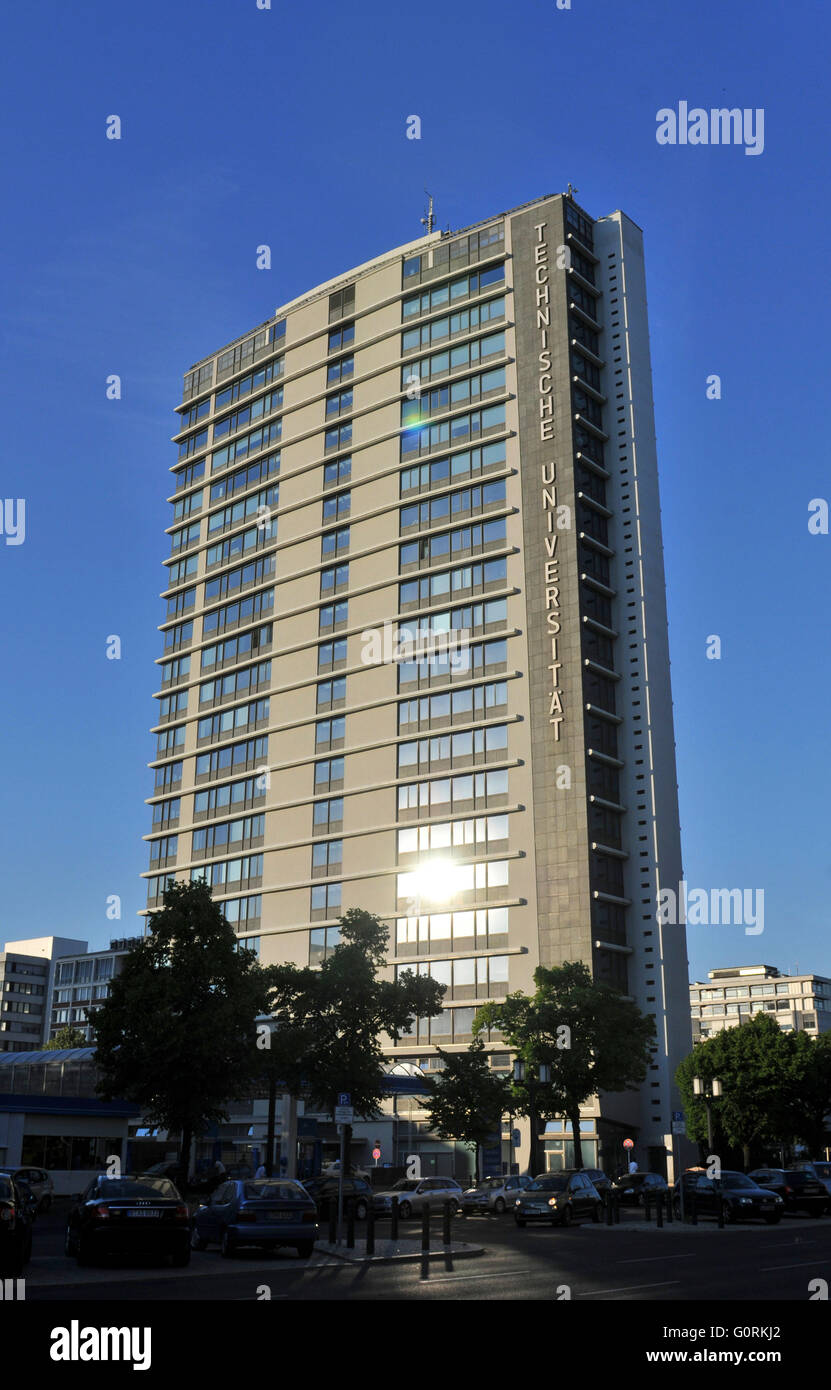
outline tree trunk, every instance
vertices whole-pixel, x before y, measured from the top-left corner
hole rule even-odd
[[[188,1185],[190,1157],[190,1151],[193,1138],[193,1128],[188,1122],[182,1125],[180,1140],[179,1169],[180,1183],[180,1190],[183,1194]]]
[[[575,1168],[579,1169],[583,1167],[582,1145],[580,1128],[579,1109],[576,1114],[568,1115],[572,1129],[574,1154],[574,1164]]]
[[[276,1106],[276,1079],[273,1075],[269,1077],[268,1110],[265,1165],[268,1178],[273,1176],[274,1145],[275,1141]]]
[[[743,1160],[745,1169],[749,1169],[751,1165],[750,1148],[750,1144],[742,1144]]]
[[[541,1170],[538,1133],[539,1127],[539,1121],[534,1103],[530,1102],[528,1109],[528,1115],[530,1131],[529,1172],[535,1178]]]

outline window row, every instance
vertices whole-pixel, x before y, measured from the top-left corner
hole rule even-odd
[[[402,335],[402,355],[417,349],[423,349],[449,338],[465,335],[489,323],[503,318],[505,314],[505,297],[501,296],[475,306],[455,312],[407,330]]]
[[[204,588],[204,599],[207,603],[212,599],[224,597],[249,585],[266,582],[275,572],[277,563],[273,554],[254,561],[250,561],[246,565],[230,570],[215,578],[206,581]],[[214,626],[208,623],[208,619],[211,615],[206,614],[203,623],[203,634]]]
[[[194,793],[193,810],[194,820],[210,817],[230,809],[247,809],[265,796],[266,780],[262,775],[258,777],[249,777]]]
[[[487,949],[507,945],[509,922],[507,908],[484,908],[479,910],[428,914],[399,919],[396,928],[396,954],[434,954],[439,951],[456,950]]]
[[[192,833],[192,858],[212,855],[235,847],[239,849],[253,847],[263,842],[265,831],[265,814],[260,814],[205,827]]]
[[[400,493],[402,497],[416,491],[420,492],[441,486],[449,481],[477,475],[504,466],[506,461],[506,440],[500,440],[489,444],[461,451],[451,456],[400,470]]]
[[[397,849],[399,862],[406,856],[449,849],[487,852],[487,846],[505,848],[508,840],[508,815],[497,815],[428,825],[410,826],[397,830]]]
[[[407,970],[429,977],[445,988],[444,1001],[452,1000],[495,997],[504,997],[508,992],[509,970],[509,956],[485,956],[416,964],[415,966],[396,966],[396,979]]]
[[[410,362],[401,368],[402,389],[406,389],[417,383],[428,382],[435,378],[471,366],[487,358],[505,353],[505,331],[500,331]]]
[[[215,410],[220,410],[269,384],[283,375],[285,361],[284,357],[279,357],[270,362],[265,366],[237,380],[215,396]]]
[[[483,891],[507,890],[509,882],[509,860],[495,860],[485,863],[443,865],[442,883],[431,896],[437,902],[449,903],[453,898],[466,893],[474,893]],[[397,901],[421,906],[424,877],[422,868],[397,874]],[[499,896],[506,896],[504,891]]]
[[[268,736],[249,739],[217,750],[196,755],[195,773],[196,781],[211,780],[225,772],[241,771],[264,765],[268,756]]]
[[[281,437],[282,421],[278,420],[270,424],[240,437],[231,443],[212,453],[210,471],[216,473],[228,467],[233,463],[244,458],[249,454],[267,448],[272,444],[278,443]]]
[[[204,881],[212,888],[223,886],[234,887],[244,883],[254,886],[259,886],[263,873],[263,855],[258,854],[191,869],[191,882]]]
[[[399,585],[399,608],[401,612],[435,603],[468,596],[495,587],[504,587],[507,582],[507,558],[503,558],[471,566],[465,566],[404,583]]]
[[[501,404],[454,417],[436,424],[403,431],[401,438],[401,459],[406,460],[412,456],[428,453],[439,447],[477,437],[489,430],[503,429],[505,425],[505,406]]]
[[[207,534],[209,538],[218,531],[222,531],[238,524],[263,509],[270,511],[278,505],[279,497],[279,485],[275,484],[267,488],[251,494],[237,502],[209,514]],[[270,517],[263,517],[263,530],[269,530]],[[273,521],[273,529],[268,533],[276,536],[276,521]]]
[[[219,644],[201,650],[201,668],[203,672],[212,666],[234,664],[242,660],[252,652],[265,648],[271,644],[274,626],[270,623],[264,626],[245,633]],[[273,603],[273,591],[267,591]],[[245,603],[252,602],[246,599]]]
[[[506,804],[508,796],[508,770],[495,770],[487,772],[462,774],[454,777],[440,778],[430,781],[411,783],[399,786],[397,800],[399,818],[407,816],[445,814],[481,808],[488,804]]]
[[[263,661],[217,679],[203,683],[199,689],[199,706],[209,703],[220,703],[255,691],[270,683],[271,677],[271,661]]]
[[[441,722],[471,722],[476,719],[489,718],[507,709],[507,682],[494,682],[477,686],[400,701],[398,709],[398,733],[406,731],[413,725],[426,727]]]
[[[399,568],[401,572],[412,566],[427,567],[465,553],[474,553],[483,549],[506,546],[507,540],[506,517],[496,519],[422,537],[418,540],[405,543],[399,546]]]
[[[197,745],[217,741],[232,734],[268,721],[270,710],[270,700],[265,698],[237,706],[231,709],[202,718],[197,723]]]
[[[281,453],[276,453],[260,459],[241,469],[226,475],[210,485],[210,504],[244,491],[260,482],[264,482],[279,475],[281,462]]]
[[[422,688],[445,683],[449,680],[495,674],[507,668],[507,643],[503,640],[486,643],[475,643],[415,661],[399,663],[399,691],[414,686]],[[478,615],[483,608],[481,604],[463,612],[472,611]],[[496,627],[505,625],[503,619],[493,622]],[[493,609],[494,605],[488,604],[484,608]]]
[[[492,393],[505,390],[506,372],[503,366],[439,386],[429,386],[413,399],[403,400],[401,404],[401,425],[406,428],[416,421],[421,421],[433,414],[439,414],[470,403]]]
[[[206,552],[206,572],[237,558],[242,558],[253,550],[260,549],[277,537],[277,525],[276,520],[263,526],[256,525],[208,548]],[[263,574],[270,574],[276,572],[276,557],[272,555]],[[252,582],[249,578],[244,578],[240,584]]]
[[[476,758],[491,758],[496,761],[507,758],[508,738],[508,725],[495,725],[483,728],[446,734],[399,744],[397,765],[399,776],[412,775],[413,769],[422,772],[443,770],[452,766],[468,765]]]
[[[476,295],[486,290],[489,286],[504,283],[505,277],[504,263],[486,270],[466,275],[432,289],[405,299],[402,304],[402,318],[406,320],[414,316],[429,313],[462,299]]]
[[[460,489],[420,502],[401,507],[399,511],[399,528],[401,533],[413,528],[424,529],[447,521],[460,514],[501,507],[506,504],[506,480],[502,478],[491,482]]]

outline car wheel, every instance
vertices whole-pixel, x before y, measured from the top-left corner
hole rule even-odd
[[[180,1268],[188,1266],[191,1258],[191,1251],[190,1244],[173,1255],[172,1260],[173,1267]]]
[[[236,1253],[236,1243],[233,1237],[226,1228],[223,1232],[220,1249],[221,1257],[230,1258]]]
[[[68,1227],[65,1233],[64,1252],[67,1257],[75,1257],[77,1250],[77,1242],[75,1236]]]
[[[368,1210],[368,1205],[366,1200],[360,1199],[355,1203],[355,1218],[358,1220],[364,1220],[367,1218]]]
[[[296,1247],[298,1257],[302,1259],[306,1259],[312,1256],[314,1249],[314,1241],[306,1241],[298,1244]]]
[[[573,1216],[571,1207],[566,1206],[560,1215],[559,1224],[564,1227],[571,1227]]]
[[[191,1231],[190,1242],[191,1249],[198,1251],[204,1251],[207,1247],[207,1242],[199,1233],[195,1226]]]
[[[494,1206],[494,1211],[501,1216],[506,1210],[506,1204],[504,1198],[500,1197],[496,1199]]]
[[[461,1203],[456,1199],[451,1199],[451,1216],[458,1216],[462,1211]]]
[[[406,1201],[399,1203],[398,1210],[399,1217],[405,1219],[409,1218],[412,1212],[412,1208],[409,1202]]]
[[[781,1219],[781,1213],[774,1213],[770,1214],[765,1214],[764,1219],[765,1223],[771,1225],[778,1224]]]

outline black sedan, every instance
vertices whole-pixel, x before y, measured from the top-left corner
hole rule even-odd
[[[338,1194],[338,1176],[322,1176],[304,1182],[303,1186],[315,1202],[321,1219],[328,1219],[332,1207],[337,1208]],[[348,1213],[348,1203],[352,1201],[355,1218],[362,1221],[366,1218],[372,1199],[373,1190],[370,1184],[363,1179],[344,1176],[343,1191],[344,1214]]]
[[[190,1218],[188,1209],[175,1186],[166,1178],[143,1175],[138,1177],[96,1176],[70,1210],[65,1235],[65,1253],[76,1258],[79,1265],[91,1263],[97,1256],[110,1254],[154,1253],[172,1257],[174,1266],[183,1267],[190,1262]]]
[[[802,1170],[790,1170],[766,1168],[759,1168],[747,1175],[761,1187],[774,1191],[782,1198],[786,1212],[803,1210],[812,1215],[817,1216],[823,1215],[831,1204],[825,1185],[810,1172]]]
[[[686,1172],[674,1189],[673,1206],[676,1217],[681,1215],[680,1188],[683,1181],[685,1214],[689,1216],[694,1207],[697,1215],[718,1217],[719,1209],[723,1207],[725,1223],[731,1224],[747,1219],[762,1219],[768,1224],[777,1224],[782,1218],[784,1207],[783,1201],[776,1193],[758,1186],[749,1176],[734,1170],[722,1170],[719,1180],[698,1172]]]
[[[616,1179],[611,1185],[613,1194],[624,1204],[641,1205],[647,1200],[651,1201],[665,1197],[668,1187],[666,1180],[660,1174],[635,1172]]]
[[[589,1215],[594,1223],[599,1222],[602,1200],[588,1177],[581,1172],[550,1172],[538,1175],[516,1198],[514,1210],[515,1222],[518,1227],[523,1227],[530,1221],[545,1221],[553,1225],[570,1226],[575,1218]]]
[[[7,1275],[21,1275],[27,1262],[31,1259],[33,1210],[22,1189],[9,1175],[0,1175],[0,1272]]]

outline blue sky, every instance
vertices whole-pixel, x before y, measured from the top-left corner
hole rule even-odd
[[[81,936],[96,946],[137,930],[146,834],[160,600],[174,408],[186,368],[318,282],[420,234],[425,185],[435,195],[438,226],[458,228],[573,182],[592,216],[622,208],[645,229],[685,871],[690,885],[764,888],[765,933],[746,937],[741,926],[689,928],[691,976],[723,964],[759,961],[831,974],[826,792],[831,737],[822,694],[829,687],[828,536],[808,535],[808,501],[829,494],[824,408],[831,369],[825,315],[829,230],[827,76],[829,22],[820,3],[705,2],[681,8],[654,1],[572,0],[571,11],[535,0],[453,7],[428,0],[413,10],[381,4],[256,7],[256,0],[70,6],[37,0],[7,10],[2,151],[6,213],[2,370],[6,404],[1,496],[27,499],[26,543],[0,547],[3,618],[2,940],[49,933]],[[679,103],[765,109],[765,153],[751,158],[739,147],[658,146],[655,113]],[[122,376],[123,400],[105,399],[105,377]],[[706,400],[705,378],[722,375],[722,400]],[[122,921],[106,920],[107,895],[122,896]],[[255,269],[258,244],[272,246],[272,270]],[[405,139],[407,115],[422,117],[422,140]],[[122,660],[105,659],[107,635],[122,637]],[[708,634],[722,637],[722,660],[705,659]],[[106,117],[122,118],[123,139],[105,139]]]

